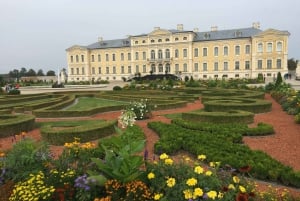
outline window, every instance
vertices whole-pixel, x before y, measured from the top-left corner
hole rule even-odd
[[[71,63],[73,63],[73,56],[70,56]]]
[[[146,60],[146,52],[144,52],[142,53],[143,57],[143,60]]]
[[[262,69],[262,60],[258,60],[257,63],[257,67],[258,69]]]
[[[261,43],[259,43],[257,48],[257,52],[259,52],[259,53],[263,52],[263,44]]]
[[[198,48],[195,48],[194,51],[194,57],[198,57],[199,51],[198,53]]]
[[[76,72],[78,76],[79,73],[79,68],[76,68]]]
[[[218,62],[214,62],[214,71],[218,71]]]
[[[139,53],[137,51],[135,54],[135,60],[139,60]]]
[[[151,72],[154,73],[156,72],[156,69],[155,64],[152,64],[151,67]]]
[[[245,70],[250,70],[250,61],[245,61]]]
[[[79,57],[80,56],[76,55],[76,62],[79,62]]]
[[[224,56],[228,56],[228,46],[224,46],[223,50]]]
[[[109,54],[106,54],[106,61],[109,61]]]
[[[277,59],[276,62],[276,67],[277,69],[281,69],[281,59]]]
[[[128,66],[128,73],[131,73],[131,66]]]
[[[94,55],[91,55],[91,62],[94,62]]]
[[[271,69],[272,67],[272,60],[268,59],[267,62],[267,69]]]
[[[165,67],[165,72],[167,73],[171,71],[170,66],[170,64],[168,62]]]
[[[82,75],[86,74],[85,73],[85,70],[83,66],[82,68]]]
[[[180,40],[176,37],[175,40],[176,41]]]
[[[203,63],[203,71],[207,71],[207,63]]]
[[[158,42],[162,42],[162,39],[158,39]]]
[[[142,43],[146,43],[145,39],[144,41],[143,39]]]
[[[214,47],[214,56],[218,56],[218,47]]]
[[[250,45],[246,45],[245,48],[245,54],[250,54]]]
[[[101,67],[98,67],[98,74],[101,74]]]
[[[197,72],[199,71],[198,67],[198,63],[194,63],[194,71]]]
[[[158,59],[162,59],[163,57],[163,55],[162,50],[158,50]]]
[[[267,43],[267,52],[272,52],[272,47],[273,49],[272,43]]]
[[[228,62],[224,62],[223,65],[224,72],[225,71],[229,70],[228,69]]]
[[[128,61],[131,61],[131,53],[128,53]]]
[[[153,50],[151,50],[151,59],[155,59],[155,51]]]
[[[240,55],[240,46],[236,45],[238,46],[235,46],[235,55]]]
[[[185,62],[183,65],[183,71],[186,72],[187,72],[187,64]]]
[[[112,61],[115,61],[116,59],[115,54],[112,54]]]
[[[239,70],[240,68],[240,62],[239,61],[235,61],[235,70]]]
[[[175,72],[177,72],[178,74],[179,70],[179,64],[175,64]]]
[[[177,48],[175,51],[175,58],[178,58],[179,56],[179,52]]]
[[[170,51],[171,50],[167,49],[165,51],[165,58],[168,59],[170,58]]]
[[[74,75],[74,70],[75,69],[71,68],[71,75]]]
[[[124,74],[125,73],[124,66],[121,66],[121,73]]]
[[[84,55],[81,55],[81,61],[84,62]]]
[[[106,74],[109,74],[109,67],[106,67]]]
[[[98,54],[98,62],[102,61],[101,60],[101,56],[102,55]]]
[[[214,78],[218,78],[218,75],[214,75]]]
[[[187,40],[187,37],[183,37],[183,40]]]
[[[95,74],[95,69],[96,68],[92,67],[92,74]]]
[[[207,56],[208,52],[207,53],[207,48],[203,48],[203,56]]]
[[[282,51],[282,42],[277,42],[276,49],[279,53],[280,52]]]
[[[135,41],[135,44],[138,44],[138,41]]]
[[[124,53],[121,53],[121,61],[124,61]]]
[[[152,39],[150,42],[153,43],[156,41]]]
[[[116,74],[116,68],[117,67],[113,66],[113,74]]]
[[[143,65],[143,73],[144,73],[148,72],[146,70],[146,65]]]
[[[187,49],[183,49],[183,57],[186,58],[187,56]]]
[[[139,65],[136,65],[136,67],[135,72],[138,73],[139,73]]]
[[[163,66],[164,65],[160,64],[158,66],[158,70],[161,74],[163,71]]]
[[[171,40],[168,38],[166,38],[165,41],[168,42]]]

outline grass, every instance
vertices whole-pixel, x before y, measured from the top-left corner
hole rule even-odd
[[[103,99],[92,97],[82,97],[80,98],[79,98],[77,103],[76,104],[69,107],[65,110],[71,111],[74,110],[79,111],[83,111],[95,108],[111,106],[122,105],[128,104],[128,102],[118,101],[113,100]]]

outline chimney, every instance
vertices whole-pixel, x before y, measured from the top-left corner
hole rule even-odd
[[[218,31],[218,26],[211,26],[211,31],[213,32],[214,31]]]
[[[258,29],[260,29],[260,23],[258,22],[254,22],[253,24],[252,22],[252,27]]]
[[[160,27],[154,27],[154,30],[160,30]]]
[[[183,24],[177,24],[177,30],[179,31],[183,31]]]
[[[199,29],[198,28],[194,28],[193,31],[194,32],[199,32]]]
[[[98,42],[103,42],[103,38],[102,37],[98,37]]]

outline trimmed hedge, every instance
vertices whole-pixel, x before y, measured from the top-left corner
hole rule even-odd
[[[202,103],[204,104],[205,111],[213,112],[214,111],[223,111],[223,112],[227,111],[238,110],[242,110],[251,112],[256,113],[262,113],[271,111],[272,103],[269,101],[257,99],[245,99],[239,98],[241,99],[235,98],[237,99],[213,100]]]
[[[233,110],[222,112],[217,112],[219,111],[213,112],[208,112],[201,110],[197,110],[199,111],[188,112],[186,113],[182,113],[182,117],[184,120],[195,121],[209,122],[218,123],[243,123],[248,124],[253,122],[254,120],[254,114],[251,112],[244,111],[240,110]]]
[[[73,141],[75,137],[80,138],[82,142],[86,142],[98,139],[113,134],[115,131],[115,127],[117,124],[117,120],[108,121],[90,120],[82,120],[80,121],[68,121],[52,122],[48,122],[41,126],[41,131],[42,139],[53,145],[64,145],[64,143]]]
[[[35,120],[35,116],[31,115],[27,115],[21,114],[23,115],[0,115],[0,138],[12,136],[16,134],[18,134],[22,132],[26,132],[31,130],[34,128]]]

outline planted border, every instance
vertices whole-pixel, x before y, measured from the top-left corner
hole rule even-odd
[[[21,114],[23,115],[0,115],[0,137],[2,138],[12,136],[19,133],[32,130],[34,127],[35,120],[35,116],[31,115],[27,115]]]

